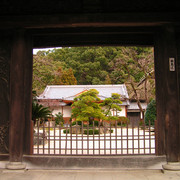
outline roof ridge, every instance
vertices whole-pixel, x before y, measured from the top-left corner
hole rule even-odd
[[[114,87],[125,86],[125,84],[110,84],[106,85],[108,84],[104,84],[102,85],[48,85],[45,87]]]
[[[112,84],[110,85],[47,85],[44,91],[40,96],[39,99],[50,98],[55,99],[59,98],[60,99],[72,98],[79,95],[88,90],[92,89],[96,89],[99,91],[99,95],[103,97],[101,98],[110,97],[112,93],[118,93],[122,96],[120,97],[124,97],[127,99],[129,98],[127,90],[125,84]]]

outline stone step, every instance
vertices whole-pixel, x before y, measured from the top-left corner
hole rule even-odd
[[[166,162],[166,157],[164,156],[156,156],[150,155],[142,156],[49,156],[28,155],[24,156],[23,160],[26,164],[27,169],[39,169],[37,168],[46,169],[81,169],[86,168],[90,169],[94,168],[105,169],[162,169],[162,165],[167,163]]]

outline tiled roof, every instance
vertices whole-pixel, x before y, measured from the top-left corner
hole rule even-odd
[[[139,110],[139,106],[138,106],[137,102],[130,102],[130,105],[128,106],[128,110]],[[141,103],[142,110],[143,108],[145,110],[147,107],[147,103]]]
[[[120,94],[122,99],[129,99],[129,98],[126,87],[124,84],[121,84],[117,85],[48,85],[45,89],[43,93],[37,98],[40,99],[52,99],[73,100],[76,95],[86,90],[93,89],[97,89],[95,90],[99,91],[99,96],[101,99],[102,100],[108,97],[112,97],[111,96],[112,93],[116,93]]]

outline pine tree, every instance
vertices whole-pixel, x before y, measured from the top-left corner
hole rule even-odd
[[[94,89],[90,89],[90,90],[85,92],[81,94],[77,97],[74,99],[74,103],[72,105],[72,118],[76,118],[77,121],[91,121],[95,119],[104,119],[104,114],[103,114],[100,106],[98,102],[100,101],[100,97],[99,99],[97,95],[100,93],[98,91]]]
[[[111,97],[105,99],[100,105],[101,107],[105,107],[103,111],[104,115],[105,115],[106,119],[111,120],[117,120],[119,119],[118,112],[122,111],[121,110],[120,104],[122,104],[121,100],[120,99],[120,95],[116,93],[112,93]],[[113,116],[112,111],[116,112]]]

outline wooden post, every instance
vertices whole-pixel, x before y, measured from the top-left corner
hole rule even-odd
[[[33,132],[32,119],[32,80],[33,62],[33,54],[32,50],[33,48],[32,42],[32,38],[31,34],[27,33],[25,35],[25,45],[24,49],[26,53],[25,52],[24,73],[24,91],[25,100],[24,98],[25,114],[25,128],[24,145],[24,154],[32,154],[33,139],[33,135],[32,130]]]
[[[26,59],[25,60],[26,55],[25,40],[24,34],[25,34],[23,30],[17,30],[14,34],[13,42],[12,47],[12,51],[10,69],[10,132],[9,147],[10,163],[6,165],[8,169],[24,169],[25,165],[22,164],[23,148],[23,144],[25,121],[25,111],[24,96],[25,92],[24,85],[24,81],[25,73],[24,66]]]
[[[179,96],[178,94],[179,109],[179,162],[180,160],[180,31],[179,31],[176,37],[177,41],[176,40],[177,44],[177,64],[178,78],[178,90]]]
[[[9,141],[9,118],[9,84],[10,76],[9,78],[10,66],[11,52],[11,48],[12,36],[11,31],[5,30],[0,30],[0,126],[2,126],[7,127],[5,132],[2,134],[1,134],[3,141],[0,142],[4,145],[2,147],[0,144],[0,154],[3,153],[3,154],[8,152],[9,145],[8,147]]]
[[[179,132],[180,134],[179,123],[179,95],[178,72],[177,46],[176,39],[176,35],[173,26],[168,26],[164,27],[157,37],[155,47],[155,64],[156,86],[157,108],[157,116],[158,134],[157,132],[158,140],[158,146],[159,154],[163,154],[165,152],[167,159],[167,164],[163,165],[164,170],[180,170],[180,150],[179,152],[180,146],[180,139]],[[165,148],[165,151],[162,149]]]
[[[156,90],[157,112],[157,125],[158,131],[157,135],[158,141],[158,155],[162,155],[162,154],[166,153],[168,163],[175,162],[180,162],[180,142],[179,144],[180,139],[179,132],[180,132],[179,125],[179,88],[178,83],[177,50],[176,39],[175,35],[174,28],[170,26],[171,27],[166,27],[158,34],[155,45],[155,64],[156,86]],[[174,68],[173,66],[170,61],[173,59],[174,63]]]
[[[165,153],[165,125],[164,121],[165,117],[165,107],[164,109],[165,101],[165,93],[164,89],[165,85],[165,75],[164,62],[165,64],[164,57],[164,47],[163,40],[164,42],[163,36],[161,32],[158,32],[155,37],[154,53],[155,73],[156,92],[156,107],[157,115],[155,124],[156,138],[156,155],[164,155]]]
[[[164,88],[165,94],[165,107],[166,105],[165,114],[165,130],[166,144],[166,148],[167,162],[178,162],[180,153],[179,150],[179,105],[178,98],[179,94],[178,81],[177,57],[177,50],[176,39],[174,29],[173,27],[166,27],[164,33],[163,32],[164,44],[165,44],[164,48],[165,74],[165,78],[164,76],[165,82],[165,90]],[[175,60],[172,63],[171,60]]]
[[[156,149],[157,155],[161,155],[166,154],[167,160],[167,164],[163,165],[164,170],[180,170],[180,127],[179,129],[180,123],[180,110],[179,101],[180,103],[179,96],[180,96],[178,78],[178,67],[177,46],[176,35],[173,26],[168,26],[163,28],[159,32],[156,37],[155,44],[155,66],[156,88],[156,104],[157,108],[156,135],[157,141],[156,145]]]
[[[178,50],[177,55],[177,61],[178,69],[177,67],[178,73],[178,86],[179,98],[178,102],[179,100],[179,162],[180,160],[180,31],[178,34],[177,44],[178,46],[177,52]]]

